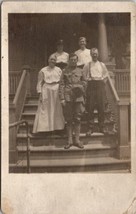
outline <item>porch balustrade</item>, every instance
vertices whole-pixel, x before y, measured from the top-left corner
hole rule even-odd
[[[118,94],[121,95],[130,95],[130,70],[126,69],[117,69],[114,71],[115,77],[115,87],[117,91]]]
[[[9,94],[11,95],[15,95],[21,76],[21,73],[23,72],[19,71],[10,71],[9,74]]]

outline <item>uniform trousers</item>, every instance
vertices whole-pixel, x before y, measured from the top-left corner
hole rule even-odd
[[[66,102],[66,104],[64,108],[63,107],[64,115],[65,119],[67,123],[72,123],[72,122],[76,123],[80,123],[81,118],[82,114],[83,113],[85,109],[83,103],[84,102],[80,102],[70,101],[68,102]]]

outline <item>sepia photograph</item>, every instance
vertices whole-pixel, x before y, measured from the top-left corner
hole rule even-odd
[[[1,21],[1,41],[2,64],[1,68],[2,102],[2,124],[1,131],[2,135],[1,152],[1,211],[6,214],[134,214],[136,210],[136,103],[136,12],[135,4],[130,2],[74,1],[6,1],[2,4]]]
[[[131,173],[131,141],[130,132],[131,104],[130,79],[131,75],[130,68],[131,51],[130,36],[130,13],[37,13],[8,13],[8,20],[9,63],[9,173],[16,173],[80,172],[90,173],[93,172]]]

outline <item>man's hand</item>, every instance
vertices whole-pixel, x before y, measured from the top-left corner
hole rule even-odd
[[[78,83],[79,84],[75,84],[74,83],[73,88],[83,88],[83,85]]]
[[[66,105],[66,101],[65,100],[61,100],[61,105],[64,107]]]
[[[42,95],[43,94],[39,93],[39,99],[41,103],[42,101]]]

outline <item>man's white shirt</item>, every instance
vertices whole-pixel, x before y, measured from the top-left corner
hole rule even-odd
[[[93,60],[92,59],[92,58],[90,54],[90,49],[87,49],[87,48],[83,50],[80,49],[75,52],[75,53],[78,57],[78,59],[77,66],[84,65]]]
[[[85,65],[83,69],[83,74],[87,80],[101,80],[105,79],[108,75],[108,71],[104,63],[103,63],[99,61],[96,62],[92,61],[92,62]]]

